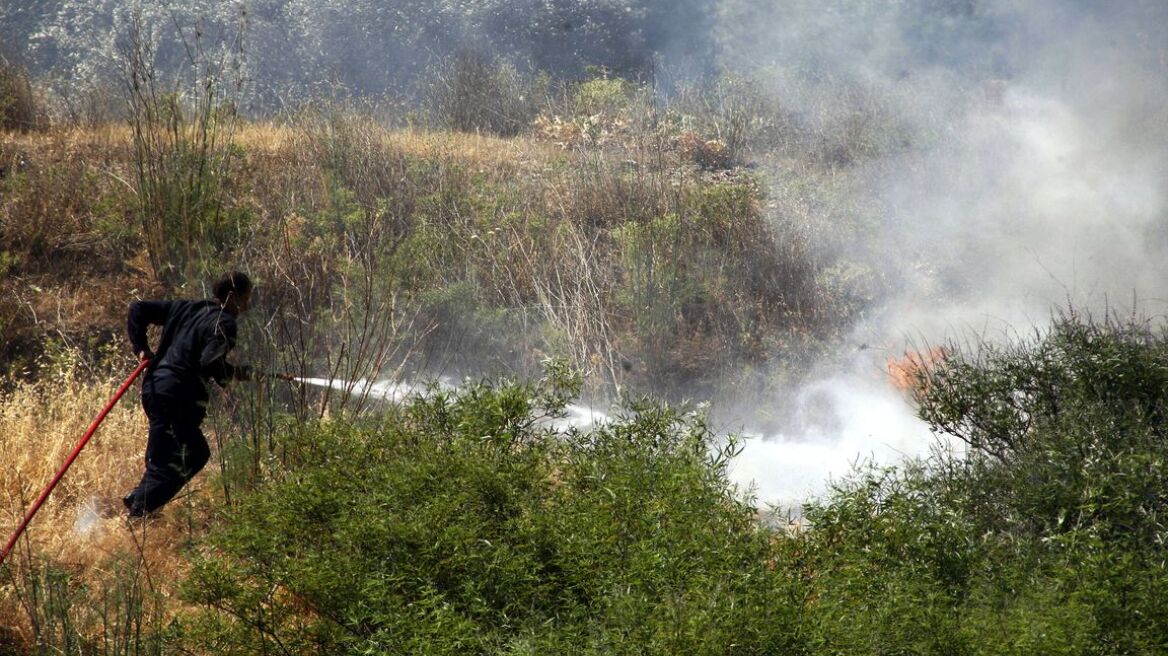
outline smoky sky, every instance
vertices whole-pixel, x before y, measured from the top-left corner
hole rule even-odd
[[[813,198],[822,259],[853,263],[874,281],[871,302],[855,319],[850,337],[800,388],[775,394],[796,400],[792,420],[764,429],[738,459],[735,479],[756,486],[762,500],[791,501],[823,491],[826,479],[843,475],[858,461],[893,462],[953,443],[929,434],[901,393],[890,389],[885,372],[887,361],[909,350],[951,340],[967,348],[981,340],[1008,340],[1031,335],[1067,304],[1088,312],[1135,312],[1163,323],[1168,305],[1168,6],[1160,2],[876,2],[780,2],[780,6],[744,3],[722,18],[738,22],[737,48],[723,52],[737,66],[753,70],[806,126],[837,130],[855,116],[875,134],[893,134],[878,150],[834,168],[828,190]],[[787,209],[789,178],[777,177],[770,184],[779,220]]]
[[[934,131],[937,143],[918,152],[873,166],[887,220],[885,253],[891,262],[901,253],[927,275],[903,278],[904,292],[922,294],[924,284],[947,313],[930,308],[931,315],[974,322],[988,317],[1017,327],[1040,321],[1052,306],[1070,303],[1094,310],[1141,307],[1150,313],[1165,313],[1166,233],[1165,187],[1168,158],[1168,76],[1167,7],[1135,4],[1114,7],[1053,2],[998,9],[998,20],[1013,25],[999,55],[1008,74],[972,80],[955,74],[949,86],[966,85],[961,94],[942,88],[936,107],[955,97],[963,100]],[[900,101],[928,108],[937,94],[910,86]]]
[[[1069,303],[1094,309],[1139,306],[1152,314],[1168,311],[1165,187],[1168,153],[1168,5],[1157,2],[947,2],[920,0],[890,3],[831,0],[825,2],[725,3],[721,12],[723,61],[770,82],[772,93],[807,124],[842,125],[848,116],[863,116],[890,136],[876,154],[850,163],[839,172],[847,180],[840,205],[861,210],[876,227],[835,244],[841,257],[862,261],[884,280],[882,296],[869,313],[882,319],[862,325],[865,340],[910,332],[936,339],[953,330],[992,322],[1021,328],[1047,319],[1052,308]]]

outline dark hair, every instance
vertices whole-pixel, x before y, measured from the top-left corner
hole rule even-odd
[[[213,290],[214,296],[222,303],[226,302],[230,294],[235,293],[237,296],[249,293],[252,288],[252,282],[245,272],[233,271],[224,274],[219,280],[214,283]]]

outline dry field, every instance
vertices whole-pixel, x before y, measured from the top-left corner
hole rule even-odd
[[[126,518],[119,499],[136,484],[141,471],[147,424],[133,387],[109,415],[42,507],[3,566],[0,582],[0,626],[8,629],[0,635],[0,654],[6,645],[30,645],[34,623],[40,623],[42,634],[50,612],[36,606],[48,596],[85,590],[102,592],[65,611],[74,626],[86,633],[99,633],[111,626],[109,614],[126,601],[112,598],[110,581],[133,581],[140,591],[171,597],[184,572],[183,546],[204,530],[217,503],[211,480],[218,469],[214,460],[159,517],[132,525]],[[0,400],[0,515],[0,527],[6,540],[121,382],[115,377],[98,377],[66,368],[35,383],[20,385]],[[51,570],[68,578],[68,587],[47,585],[46,572]]]

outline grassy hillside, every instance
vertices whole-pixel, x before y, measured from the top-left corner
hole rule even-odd
[[[735,385],[726,372],[785,360],[796,373],[809,351],[846,322],[846,314],[831,316],[804,218],[780,212],[734,138],[719,139],[717,116],[654,111],[643,87],[601,77],[580,87],[514,137],[387,126],[372,113],[333,105],[309,108],[279,123],[247,123],[217,109],[202,114],[163,98],[144,100],[131,124],[10,131],[0,136],[0,320],[5,462],[3,524],[13,527],[131,363],[122,335],[127,304],[137,298],[200,297],[207,279],[227,267],[248,269],[260,284],[257,307],[246,323],[240,358],[267,368],[338,379],[457,376],[533,379],[551,363],[582,373],[571,393],[602,400],[653,392],[663,396],[708,395]],[[42,511],[4,571],[2,650],[147,651],[180,644],[191,605],[176,598],[207,531],[250,496],[300,469],[299,434],[314,442],[335,430],[361,439],[364,424],[348,425],[376,405],[359,397],[261,385],[222,395],[206,427],[217,454],[210,467],[158,521],[131,532],[115,516],[119,499],[139,475],[145,424],[132,391]],[[717,502],[711,512],[752,535],[749,509]],[[516,388],[504,416],[524,424],[525,390]],[[557,451],[539,476],[568,475]],[[706,482],[712,500],[728,498],[717,477]],[[684,474],[706,478],[699,452]],[[755,536],[739,547],[755,554],[766,547]],[[324,416],[343,424],[311,424]],[[669,440],[674,423],[658,428]]]
[[[586,373],[591,394],[626,388],[675,396],[708,396],[735,382],[727,373],[778,361],[797,367],[849,322],[863,298],[816,248],[817,223],[804,210],[808,192],[775,194],[746,158],[741,134],[724,135],[718,116],[651,109],[641,88],[618,80],[599,79],[581,86],[520,136],[504,139],[476,134],[385,128],[368,114],[335,107],[308,109],[283,123],[244,123],[233,117],[146,105],[130,130],[115,127],[8,134],[0,142],[2,239],[4,359],[10,372],[29,368],[49,337],[75,346],[116,341],[127,301],[145,296],[199,296],[205,280],[227,266],[250,270],[262,284],[259,324],[267,331],[260,357],[276,367],[310,375],[325,370],[350,378],[399,371],[427,375],[533,374],[544,357],[566,358]],[[774,165],[805,171],[805,182],[833,166],[805,159]],[[179,112],[175,124],[161,124],[155,110]]]

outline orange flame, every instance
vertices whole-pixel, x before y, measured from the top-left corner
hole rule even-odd
[[[886,367],[891,381],[895,387],[902,391],[909,392],[924,391],[927,386],[928,374],[936,365],[948,356],[948,349],[938,346],[924,352],[918,351],[906,351],[903,357],[897,358],[890,358],[887,362]]]

